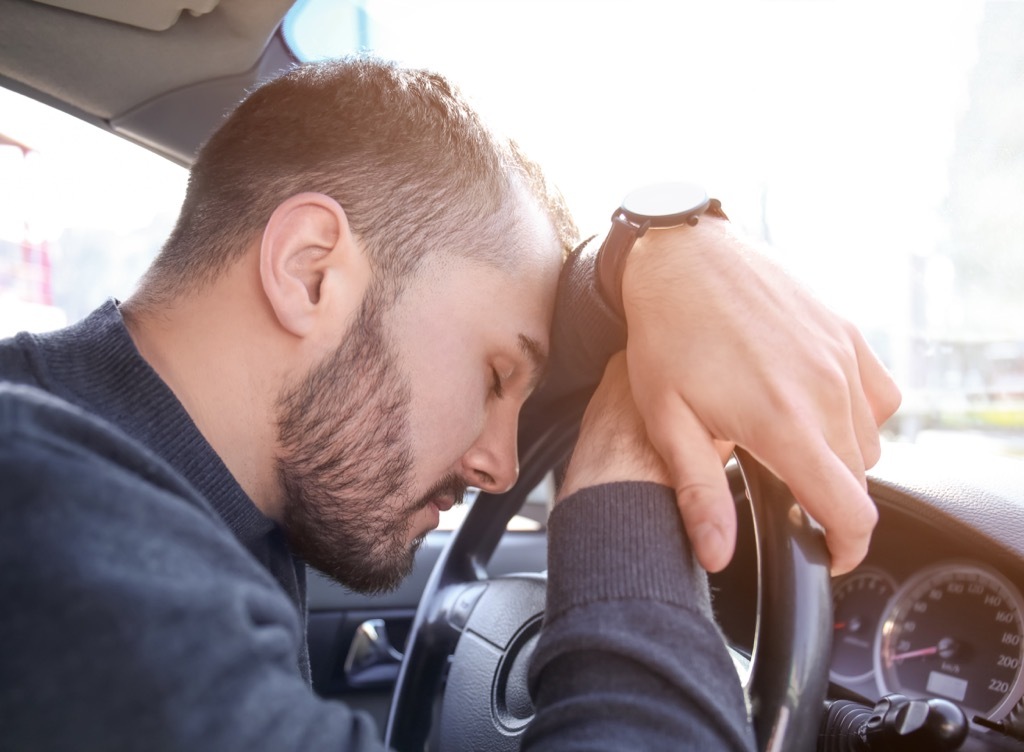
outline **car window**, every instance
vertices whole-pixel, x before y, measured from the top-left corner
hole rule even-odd
[[[666,178],[696,179],[721,199],[733,222],[763,240],[768,253],[860,328],[903,389],[904,405],[885,428],[886,438],[968,453],[1024,456],[1024,216],[1024,79],[1018,74],[1024,64],[1024,3],[972,2],[879,5],[863,0],[826,2],[666,3],[638,0],[626,7],[602,0],[586,3],[558,0],[543,3],[453,0],[306,0],[287,19],[283,32],[295,52],[308,60],[364,50],[449,73],[485,113],[520,141],[563,190],[584,232],[604,232],[610,211],[628,188]],[[106,298],[125,298],[171,229],[186,184],[185,170],[141,148],[9,91],[0,90],[0,337],[22,329],[42,331],[78,319]]]
[[[80,319],[109,297],[125,299],[171,230],[183,196],[187,174],[183,168],[78,119],[0,87],[0,338],[22,330],[48,331]]]
[[[305,58],[331,57],[360,49],[447,73],[540,163],[563,190],[585,234],[604,232],[612,209],[629,188],[664,179],[697,180],[720,199],[733,222],[764,241],[767,252],[861,330],[902,387],[904,404],[883,431],[888,440],[926,444],[955,453],[1024,456],[1024,213],[1024,45],[1024,4],[1009,2],[884,3],[856,0],[715,3],[589,0],[510,1],[306,0],[285,26],[287,41]]]

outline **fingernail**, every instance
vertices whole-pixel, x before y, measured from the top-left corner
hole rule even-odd
[[[710,522],[702,522],[696,526],[693,532],[692,540],[698,559],[707,571],[716,572],[725,565],[719,561],[723,554],[724,537],[718,526]]]

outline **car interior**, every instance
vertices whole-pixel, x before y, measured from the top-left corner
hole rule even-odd
[[[803,243],[799,224],[774,224],[773,216],[818,214],[838,228],[835,246],[850,261],[826,259],[820,235],[805,279],[838,278],[837,305],[866,302],[865,334],[901,384],[905,405],[883,429],[883,458],[869,473],[869,492],[879,508],[879,522],[865,561],[849,574],[829,579],[826,550],[814,520],[792,514],[789,492],[741,450],[727,466],[740,524],[736,554],[727,569],[711,576],[714,610],[749,695],[761,750],[1024,750],[1024,316],[1020,316],[1024,182],[1024,45],[1024,3],[900,4],[893,8],[867,2],[748,2],[717,10],[680,2],[668,30],[658,28],[659,4],[488,2],[373,0],[142,0],[0,0],[0,146],[24,158],[43,134],[17,127],[4,111],[17,96],[57,110],[182,168],[246,90],[303,60],[371,49],[392,57],[415,38],[408,60],[469,71],[506,35],[523,60],[499,60],[471,85],[493,90],[484,107],[513,109],[512,128],[532,100],[545,120],[600,121],[604,109],[639,113],[637,100],[669,99],[657,120],[685,106],[706,113],[679,150],[698,153],[692,160],[622,147],[625,135],[597,135],[611,165],[576,163],[562,191],[584,195],[580,224],[598,228],[644,164],[680,177],[687,164],[727,182],[747,169],[774,175],[782,189],[757,179],[732,195],[730,216],[774,247]],[[476,494],[423,542],[412,573],[394,593],[358,595],[310,571],[308,633],[314,691],[371,713],[383,739],[396,750],[516,749],[532,713],[523,675],[544,614],[545,520],[554,496],[554,476],[570,452],[585,401],[581,396],[520,427],[521,480],[505,495]],[[677,70],[676,87],[622,91],[693,40],[693,25],[730,27],[736,69]],[[928,200],[947,214],[975,211],[970,242],[951,220],[941,233],[917,223],[902,168],[939,187]],[[0,295],[19,296],[11,268],[28,262],[32,242],[3,229],[26,224],[16,216],[0,225]],[[965,39],[966,74],[950,97],[951,121],[908,125],[913,107],[929,114],[958,51],[951,39]],[[752,89],[725,94],[720,107],[751,108],[761,140],[710,114],[719,103],[707,99],[735,75],[752,81]],[[620,34],[646,39],[650,55],[608,63],[610,44],[597,17],[622,14]],[[806,185],[803,169],[852,174],[876,157],[867,170],[873,195],[849,178],[846,193]],[[525,59],[555,44],[562,67],[537,66],[560,94],[545,95],[528,77]],[[807,167],[774,168],[771,133],[810,152]],[[941,136],[942,170],[959,170],[954,180],[914,160],[918,143]],[[828,110],[854,94],[882,100],[881,115],[849,106],[827,134]],[[848,30],[858,58],[831,69],[826,48]],[[793,94],[753,63],[772,54],[799,85]],[[875,133],[894,151],[859,156],[851,134]],[[764,22],[775,14],[807,47],[797,51]],[[729,162],[704,142],[712,132],[729,138]],[[881,38],[911,73],[890,67]],[[556,160],[560,146],[541,146],[538,161]],[[612,188],[583,188],[598,171]],[[967,328],[982,313],[999,328]],[[23,325],[4,306],[5,330]],[[437,34],[422,29],[419,17],[437,22]],[[786,114],[798,102],[814,115]],[[626,126],[608,116],[612,133]]]

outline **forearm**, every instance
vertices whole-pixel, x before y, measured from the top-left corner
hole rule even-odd
[[[680,522],[673,494],[670,488],[651,483],[619,483],[585,489],[559,503],[552,515],[549,530],[548,600],[544,626],[529,676],[538,713],[524,740],[524,749],[652,749],[657,748],[743,750],[753,749],[753,738],[739,681],[718,629],[712,621],[706,577],[693,558]]]
[[[595,258],[602,238],[597,236],[581,244],[564,263],[560,280],[552,333],[551,352],[547,376],[542,387],[529,401],[523,410],[525,415],[541,412],[565,398],[577,394],[589,394],[594,390],[611,355],[623,349],[626,343],[625,322],[606,305],[598,292],[595,274]]]

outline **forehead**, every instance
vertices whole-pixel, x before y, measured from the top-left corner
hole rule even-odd
[[[436,238],[437,245],[408,278],[390,318],[391,334],[406,341],[404,349],[414,353],[426,346],[435,348],[435,352],[418,352],[426,362],[432,355],[448,359],[450,365],[462,355],[489,357],[497,348],[532,361],[547,348],[563,254],[552,224],[543,209],[531,200],[520,200],[472,228],[465,225],[449,236]]]
[[[387,315],[387,325],[393,342],[406,358],[406,364],[422,373],[436,372],[451,375],[463,365],[478,369],[481,359],[506,358],[524,362],[532,367],[541,366],[547,351],[561,261],[558,251],[538,251],[519,254],[512,263],[496,264],[467,259],[459,255],[437,253],[412,275],[399,299]]]
[[[495,313],[513,317],[540,318],[540,323],[532,322],[533,330],[529,334],[534,340],[545,339],[551,323],[562,260],[561,247],[548,220],[531,201],[509,224],[507,231],[500,233],[493,241],[499,253],[499,263],[482,265],[471,263],[466,269],[466,281],[489,291],[495,306]]]
[[[559,256],[542,252],[534,252],[503,258],[500,263],[477,261],[458,256],[451,256],[423,266],[402,297],[406,307],[415,307],[421,315],[435,314],[444,317],[450,324],[506,336],[528,348],[528,342],[538,343],[545,348],[552,319],[561,261]]]
[[[472,297],[479,292],[481,308],[492,309],[495,314],[513,317],[547,317],[540,327],[545,335],[549,328],[562,260],[561,246],[549,216],[525,190],[520,190],[504,209],[485,222],[468,238],[462,237],[460,247],[440,250],[435,256],[435,273],[462,284],[461,295]],[[529,335],[538,340],[536,331]]]

